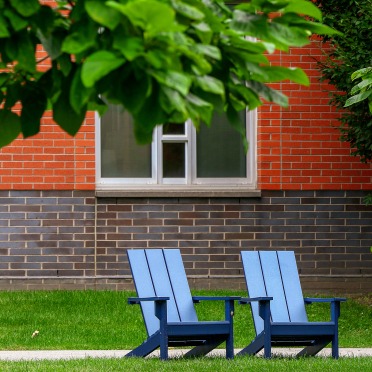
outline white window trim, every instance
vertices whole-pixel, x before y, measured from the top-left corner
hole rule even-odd
[[[196,178],[196,151],[191,151],[189,146],[195,146],[196,142],[196,131],[191,122],[186,123],[186,128],[185,135],[162,135],[161,125],[154,130],[152,146],[152,159],[157,159],[157,161],[152,161],[152,178],[103,178],[101,175],[101,119],[97,113],[95,117],[95,132],[96,146],[95,150],[96,160],[96,191],[118,191],[137,192],[146,194],[146,191],[153,192],[159,191],[171,194],[177,191],[181,195],[187,195],[191,191],[214,194],[218,196],[220,192],[224,195],[241,191],[243,196],[258,196],[253,191],[257,191],[257,110],[247,111],[247,138],[249,145],[247,156],[247,162],[246,177],[242,178]],[[183,140],[189,148],[185,149],[186,153],[186,177],[178,179],[161,179],[162,169],[162,157],[161,155],[162,141],[178,141]]]

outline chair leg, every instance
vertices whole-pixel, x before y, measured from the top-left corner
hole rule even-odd
[[[264,348],[264,332],[263,332],[257,336],[250,344],[239,352],[238,351],[237,355],[254,355]]]
[[[315,340],[314,344],[306,347],[297,354],[296,357],[313,356],[314,356],[328,344],[330,340],[329,339],[325,340],[318,339],[320,340]]]
[[[338,319],[340,315],[340,303],[339,301],[335,301],[331,303],[331,317],[332,321],[334,321],[335,325],[334,332],[332,340],[332,356],[335,360],[339,358],[339,353],[338,326]]]
[[[234,351],[233,340],[233,336],[231,335],[227,338],[226,343],[226,359],[233,359],[234,357]]]
[[[339,357],[339,352],[338,337],[338,333],[337,333],[333,336],[332,343],[332,356],[334,359],[338,359]]]
[[[168,339],[167,316],[167,306],[166,301],[156,301],[155,304],[155,314],[159,320],[159,325],[160,347],[160,359],[163,360],[167,360],[168,358]]]
[[[264,357],[267,358],[271,358],[271,333],[269,330],[268,332],[264,331]]]
[[[193,348],[186,353],[184,354],[184,358],[189,358],[201,356],[204,356],[221,344],[223,341],[223,339],[217,339],[212,340],[208,340],[205,344],[197,346]]]
[[[160,346],[161,342],[161,340],[159,336],[159,332],[157,332],[151,336],[144,342],[136,348],[131,351],[124,356],[126,357],[145,357],[148,355]]]

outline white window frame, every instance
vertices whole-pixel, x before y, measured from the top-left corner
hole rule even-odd
[[[246,164],[246,177],[238,178],[198,178],[196,175],[196,143],[197,133],[191,121],[185,123],[185,135],[162,135],[162,125],[155,128],[153,135],[153,140],[151,145],[152,153],[152,178],[107,178],[101,176],[101,119],[97,113],[95,117],[96,128],[96,190],[126,190],[136,188],[153,190],[157,188],[161,190],[168,190],[177,189],[208,188],[208,190],[218,189],[222,187],[226,187],[232,191],[236,188],[251,190],[257,190],[257,110],[246,112],[246,121],[247,125],[246,132],[249,145]],[[162,178],[162,142],[185,142],[185,178]]]

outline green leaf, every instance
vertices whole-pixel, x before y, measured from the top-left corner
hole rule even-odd
[[[0,73],[0,88],[9,78],[10,80],[10,74],[8,73]]]
[[[86,107],[81,110],[80,113],[76,113],[74,109],[70,106],[70,90],[68,84],[65,84],[63,89],[57,100],[53,105],[53,118],[56,123],[64,130],[69,134],[73,136],[78,132],[80,128],[84,121],[86,112]]]
[[[167,112],[170,113],[174,111],[177,111],[183,114],[184,118],[183,122],[187,119],[186,115],[187,116],[186,112],[187,112],[184,98],[175,90],[167,87],[165,86],[161,86],[161,92],[163,93],[161,97],[163,100],[164,104],[162,104],[163,109]]]
[[[260,106],[262,103],[259,98],[257,94],[252,91],[251,89],[244,85],[235,85],[229,84],[229,89],[235,96],[240,97],[244,100],[245,104],[248,108],[250,110],[252,110]]]
[[[240,51],[248,52],[254,54],[259,54],[263,53],[269,49],[272,53],[275,49],[272,44],[270,44],[266,45],[266,44],[256,41],[247,40],[240,37],[231,37],[230,39],[226,41],[227,45],[228,45],[237,50]]]
[[[303,0],[292,0],[283,10],[285,13],[292,12],[299,14],[306,15],[314,18],[320,21],[322,20],[322,14],[318,7],[313,4],[312,2]]]
[[[178,0],[172,0],[171,2],[173,7],[177,12],[183,16],[193,20],[201,20],[205,17],[203,12],[202,12],[195,7],[194,7],[183,2]]]
[[[3,13],[6,18],[8,18],[9,21],[14,31],[19,31],[23,29],[28,26],[28,22],[19,16],[14,12],[12,10],[8,8],[9,9],[5,9]]]
[[[56,25],[60,22],[63,15],[53,10],[50,6],[44,5],[40,8],[40,9],[32,18],[32,20],[37,28],[37,30],[39,30],[45,35],[50,35],[50,33],[54,30]]]
[[[64,40],[61,49],[64,52],[72,54],[77,54],[82,52],[86,50],[95,45],[95,41],[97,34],[97,29],[94,23],[88,19],[84,19],[83,21],[78,23],[73,27],[71,29],[71,33]]]
[[[128,61],[132,61],[136,58],[144,54],[144,48],[143,39],[142,39],[138,37],[123,37],[117,36],[115,35],[113,46],[116,49],[120,50],[120,51]]]
[[[0,110],[0,148],[5,146],[9,144],[18,137],[21,132],[21,127],[20,120],[19,116],[9,110]]]
[[[72,81],[70,91],[70,105],[78,115],[82,110],[88,103],[93,90],[92,88],[88,88],[84,86],[81,80],[81,68],[80,65],[75,72]]]
[[[352,105],[360,102],[366,99],[370,96],[372,95],[372,90],[370,90],[358,94],[351,97],[346,100],[344,107],[348,107]]]
[[[213,113],[213,105],[206,101],[192,94],[188,94],[186,98],[186,105],[194,125],[198,126],[201,121],[207,124],[209,124],[211,121]]]
[[[359,91],[366,89],[372,89],[372,77],[363,80],[352,88],[350,92],[350,94],[354,94]]]
[[[39,86],[44,92],[48,98],[49,99],[53,102],[56,100],[60,93],[62,84],[62,80],[64,79],[63,73],[60,70],[56,69],[50,69],[43,73],[42,75],[38,81]]]
[[[352,73],[351,78],[353,80],[364,76],[371,72],[372,74],[372,67],[366,67],[368,68],[363,68],[356,71]]]
[[[136,138],[139,143],[147,143],[151,142],[153,130],[155,126],[163,123],[168,119],[160,104],[159,99],[159,89],[155,86],[151,95],[145,99],[142,108],[134,115],[134,121],[135,125],[134,129]]]
[[[146,70],[145,71],[138,69],[137,70],[133,64],[124,67],[111,73],[103,79],[97,84],[97,89],[99,92],[103,92],[103,97],[106,102],[123,105],[125,109],[133,114],[141,110],[145,98],[151,94],[152,90],[152,84],[153,80]]]
[[[256,14],[247,13],[243,11],[236,9],[233,13],[233,18],[230,25],[231,29],[253,37],[256,37],[262,40],[267,41],[268,29],[268,25],[267,20],[264,16]]]
[[[304,23],[299,23],[298,25],[312,32],[313,33],[320,35],[335,35],[342,36],[343,34],[335,29],[330,27],[327,25],[314,22],[307,21],[302,22]]]
[[[106,2],[107,5],[117,10],[128,18],[133,25],[140,27],[147,32],[148,36],[153,36],[161,32],[167,32],[179,30],[180,26],[175,21],[175,12],[168,4],[155,0],[138,0],[129,2],[125,4],[121,4],[111,1]]]
[[[38,133],[40,129],[40,121],[46,109],[47,105],[47,98],[43,90],[39,87],[37,83],[33,82],[28,82],[26,86],[23,88],[21,101],[22,105],[21,117],[21,125],[22,131],[24,138],[32,136]]]
[[[211,76],[202,76],[200,77],[196,77],[194,81],[195,85],[199,87],[204,91],[219,95],[223,97],[225,96],[225,91],[223,83],[219,80]]]
[[[195,47],[196,51],[207,56],[212,58],[216,60],[221,60],[221,52],[219,48],[212,45],[197,44]]]
[[[81,77],[83,84],[87,87],[93,87],[96,82],[105,76],[125,63],[125,58],[117,57],[115,54],[108,51],[99,51],[90,55],[83,64]]]
[[[263,66],[259,68],[266,74],[267,78],[267,82],[271,83],[280,81],[285,80],[290,80],[296,83],[304,85],[309,87],[310,83],[309,78],[303,70],[299,68],[289,68],[278,66]]]
[[[211,64],[206,60],[203,55],[201,55],[195,51],[193,47],[182,45],[178,45],[177,50],[193,62],[192,68],[195,74],[200,75],[202,75],[207,74],[211,72],[212,68]]]
[[[17,34],[17,59],[20,67],[24,68],[26,70],[31,72],[35,71],[36,67],[35,51],[35,47],[27,31],[26,30]]]
[[[28,17],[34,14],[39,10],[40,6],[40,4],[38,0],[26,0],[28,1],[22,0],[10,0],[10,2],[13,8],[21,15],[25,17]]]
[[[40,40],[41,43],[51,59],[54,60],[58,58],[62,53],[61,47],[63,42],[66,35],[63,31],[59,30],[51,34],[44,34],[42,30],[38,28],[37,33],[37,35]]]
[[[278,49],[287,50],[289,46],[303,46],[309,43],[310,32],[306,32],[306,29],[299,27],[291,27],[287,25],[273,22],[269,24],[269,29],[270,37],[269,41],[274,42]]]
[[[209,44],[211,41],[213,34],[213,32],[210,26],[205,22],[199,22],[197,23],[193,23],[192,26],[194,28],[195,32],[199,38],[202,43]]]
[[[58,64],[59,68],[63,74],[63,75],[68,76],[70,73],[72,68],[71,55],[66,53],[61,54],[56,60]]]
[[[20,83],[16,82],[9,85],[7,85],[6,92],[6,98],[4,106],[5,109],[11,109],[21,98],[21,87]]]
[[[120,21],[121,16],[119,12],[112,7],[108,6],[103,2],[99,0],[86,0],[84,5],[87,12],[92,19],[96,22],[112,30],[116,28]]]
[[[288,97],[281,93],[269,87],[262,83],[255,81],[248,81],[247,84],[248,87],[259,96],[263,97],[265,99],[270,102],[274,102],[280,105],[280,106],[287,107],[288,105]]]
[[[150,72],[151,76],[153,76],[159,83],[164,85],[170,88],[172,88],[180,92],[184,96],[188,94],[192,81],[190,77],[186,74],[175,71],[157,71],[155,70]]]
[[[10,34],[8,30],[8,25],[5,18],[0,14],[0,38],[5,38],[10,36]]]
[[[153,49],[148,51],[145,55],[146,60],[153,68],[158,69],[164,69],[166,70],[172,68],[172,65],[175,60],[177,60],[176,56],[172,56],[166,53],[164,53],[164,50],[158,49]]]
[[[241,120],[241,115],[239,115],[239,111],[235,110],[233,106],[229,104],[226,110],[226,115],[230,124],[241,136],[243,142],[243,146],[246,153],[248,150],[248,142],[246,136],[246,127],[245,123]]]

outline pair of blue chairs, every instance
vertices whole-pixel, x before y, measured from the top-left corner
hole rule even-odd
[[[246,347],[240,351],[237,355],[254,355],[264,348],[264,357],[271,358],[271,346],[306,346],[297,356],[315,355],[328,344],[332,342],[332,357],[338,359],[338,319],[340,315],[340,303],[346,299],[341,298],[303,298],[294,252],[290,251],[247,251],[241,252],[242,261],[248,290],[249,298],[233,297],[203,297],[191,295],[180,251],[176,249],[137,249],[128,251],[128,258],[138,297],[128,299],[130,304],[140,304],[148,336],[147,340],[127,354],[126,356],[144,357],[160,347],[160,358],[164,360],[168,359],[168,347],[192,347],[183,357],[191,357],[205,355],[222,343],[226,342],[226,358],[230,359],[234,358],[233,325],[234,306],[236,300],[243,304],[250,304],[257,337]],[[225,302],[225,321],[199,321],[193,304],[204,300],[220,300]],[[326,301],[331,303],[331,320],[327,322],[309,322],[306,313],[305,304]]]

